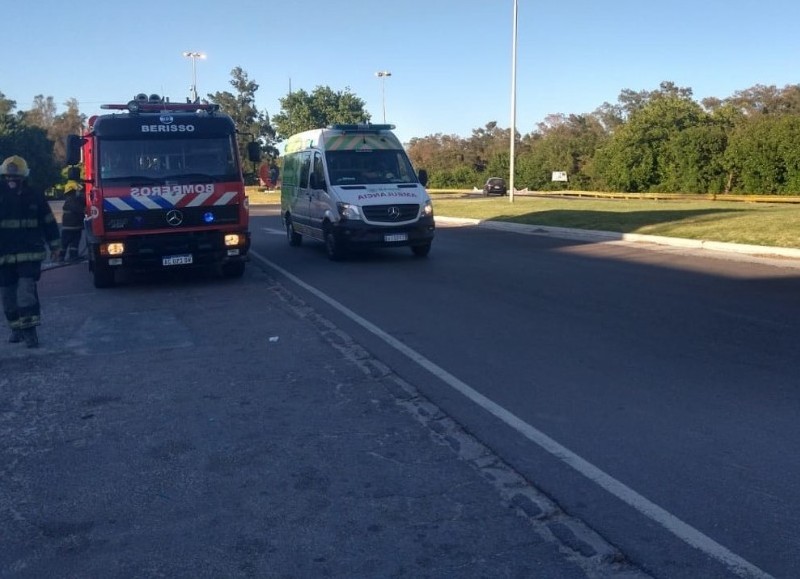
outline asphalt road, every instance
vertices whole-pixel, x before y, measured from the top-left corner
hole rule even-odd
[[[186,276],[133,279],[112,290],[95,290],[84,264],[47,271],[39,288],[45,305],[40,350],[0,343],[0,577],[704,577],[795,577],[799,574],[800,475],[795,315],[799,269],[765,262],[710,258],[708,253],[624,243],[580,242],[471,227],[440,227],[429,259],[416,259],[407,249],[376,251],[333,264],[317,243],[290,249],[274,209],[253,207],[253,261],[242,281]]]
[[[648,575],[626,560],[625,555],[575,517],[569,515],[429,401],[410,384],[255,261],[239,281],[200,275],[130,277],[114,289],[96,290],[84,263],[45,271],[39,287],[43,305],[40,349],[0,342],[0,577],[7,578],[359,578],[392,577],[425,578],[538,577],[643,579]]]
[[[567,511],[588,524],[645,571],[663,577],[800,576],[800,473],[798,412],[800,408],[797,309],[800,275],[795,262],[754,259],[640,244],[579,242],[468,227],[440,227],[429,260],[414,259],[406,249],[359,254],[343,263],[328,262],[318,243],[290,249],[282,236],[278,217],[265,217],[254,225],[256,253],[305,299],[421,391]]]

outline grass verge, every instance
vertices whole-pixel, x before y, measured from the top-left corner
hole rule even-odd
[[[553,199],[530,196],[515,196],[513,204],[507,197],[493,198],[433,197],[436,215],[516,222],[526,224],[652,235],[712,241],[782,247],[800,248],[800,209],[798,205],[712,201]]]
[[[456,195],[433,194],[435,214],[442,216],[507,221],[526,224],[652,235],[712,241],[780,247],[800,248],[800,205],[779,203],[752,203],[721,201],[646,200],[624,199],[547,198],[530,195],[516,195],[512,204],[508,198]],[[280,191],[262,191],[247,189],[251,204],[280,204]]]

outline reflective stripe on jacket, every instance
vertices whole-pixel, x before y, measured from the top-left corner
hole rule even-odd
[[[45,241],[51,251],[60,249],[60,234],[57,222],[43,193],[31,190],[24,181],[18,190],[10,189],[5,181],[0,181],[0,265],[32,261],[43,261],[47,254],[44,245]]]

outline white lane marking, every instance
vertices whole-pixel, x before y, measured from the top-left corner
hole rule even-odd
[[[250,254],[329,305],[409,358],[482,408],[495,416],[537,445],[645,516],[664,527],[681,540],[722,563],[738,576],[748,578],[772,579],[772,576],[715,541],[579,456],[493,401],[487,398],[448,372],[403,343],[321,291],[301,280],[278,265],[251,250]]]
[[[286,234],[285,230],[281,229],[277,229],[271,228],[262,227],[261,229],[266,232],[270,234],[280,235],[284,235]],[[252,251],[249,253],[253,253]],[[259,257],[261,256],[256,256]]]

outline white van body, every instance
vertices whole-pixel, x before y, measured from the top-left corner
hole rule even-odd
[[[289,138],[285,146],[281,190],[282,215],[289,245],[300,246],[303,236],[324,242],[329,259],[339,260],[352,248],[409,246],[415,256],[423,257],[429,254],[435,229],[431,200],[424,186],[428,178],[424,171],[416,174],[402,145],[392,131],[394,125],[339,125],[302,132]]]

